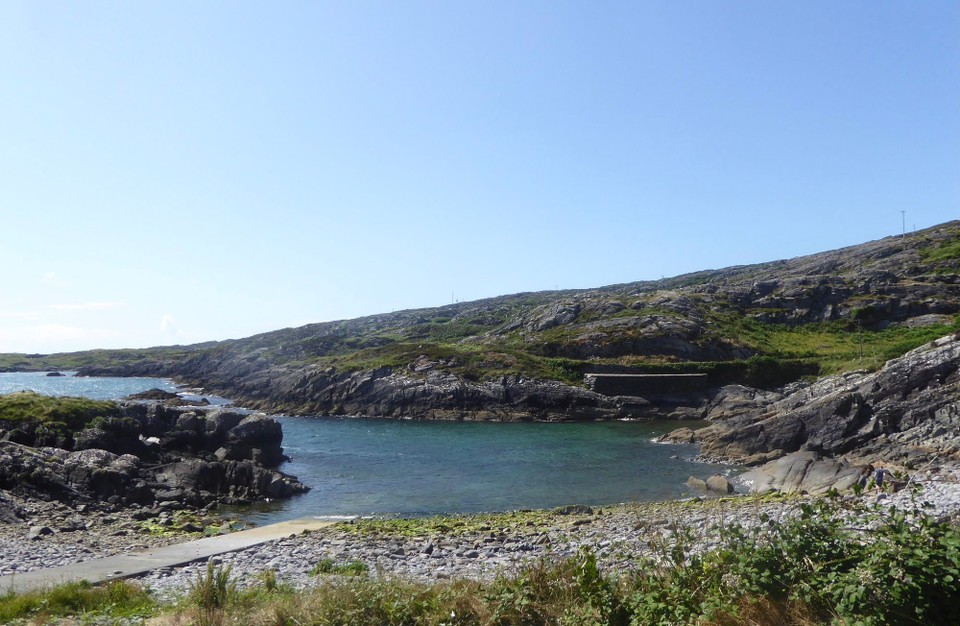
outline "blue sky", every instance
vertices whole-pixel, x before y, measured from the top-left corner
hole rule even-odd
[[[496,2],[3,2],[0,14],[0,352],[44,352],[177,344],[238,337],[289,326],[526,291],[591,287],[803,255],[900,233],[902,210],[909,230],[960,218],[960,2],[922,2]]]

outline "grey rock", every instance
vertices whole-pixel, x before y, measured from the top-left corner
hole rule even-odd
[[[668,443],[687,444],[695,443],[698,439],[695,431],[687,427],[681,427],[670,432],[659,439],[662,442]]]
[[[867,463],[869,456],[909,460],[915,464],[931,458],[960,458],[960,402],[960,338],[951,335],[930,343],[889,362],[876,373],[857,372],[824,378],[811,385],[797,389],[762,409],[722,421],[697,431],[704,456],[743,463],[768,461],[771,453],[805,451]]]
[[[45,536],[52,535],[55,531],[47,526],[31,526],[26,537],[30,540],[37,540]]]
[[[555,513],[561,515],[591,515],[595,512],[593,508],[585,505],[568,505],[553,509]]]
[[[711,491],[723,494],[730,494],[734,492],[734,487],[726,478],[720,475],[711,475],[705,482],[707,489]]]
[[[768,491],[797,492],[821,494],[834,489],[841,491],[851,487],[864,477],[864,469],[857,467],[853,467],[844,461],[824,458],[816,451],[795,452],[742,475],[741,480],[748,484],[753,492],[762,493]]]

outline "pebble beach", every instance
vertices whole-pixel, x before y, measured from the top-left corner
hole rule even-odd
[[[794,514],[802,498],[733,497],[625,504],[601,507],[570,506],[550,511],[531,511],[420,520],[356,520],[211,558],[218,566],[229,566],[241,586],[257,582],[264,572],[274,571],[277,581],[298,588],[308,588],[320,579],[310,573],[322,560],[335,564],[362,563],[368,575],[428,581],[456,578],[489,579],[540,559],[561,559],[575,554],[582,547],[589,547],[597,556],[601,568],[620,572],[635,566],[642,556],[656,557],[678,529],[687,529],[698,550],[707,550],[718,545],[717,527],[734,524],[754,526],[763,513],[775,520]],[[29,522],[0,524],[0,575],[8,575],[192,540],[199,534],[163,535],[146,534],[130,512],[108,513],[76,512],[54,503],[19,503],[31,513]],[[919,507],[938,518],[960,516],[960,468],[942,468],[913,476],[908,488],[894,494],[848,494],[843,498],[881,512],[892,507],[911,510]],[[163,600],[175,600],[205,571],[209,562],[205,561],[155,571],[136,579]]]

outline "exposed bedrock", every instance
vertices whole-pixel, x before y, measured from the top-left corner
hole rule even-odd
[[[262,414],[247,415],[226,410],[130,403],[122,405],[119,416],[98,419],[96,427],[83,429],[71,437],[61,437],[62,448],[44,445],[46,431],[35,424],[19,424],[15,431],[0,433],[0,488],[44,499],[54,499],[69,503],[104,502],[113,505],[160,505],[166,508],[178,508],[184,504],[200,507],[213,503],[238,504],[273,498],[286,498],[308,489],[296,479],[274,469],[285,460],[279,422]]]
[[[822,494],[834,489],[841,491],[849,488],[858,483],[864,484],[869,477],[865,467],[853,465],[841,459],[826,458],[814,451],[804,451],[791,453],[741,475],[739,479],[756,492],[774,491]]]
[[[925,345],[888,362],[879,371],[872,373],[858,372],[828,377],[807,386],[793,385],[779,398],[752,406],[747,402],[740,403],[738,412],[719,411],[714,423],[695,432],[685,430],[674,433],[667,439],[702,442],[702,455],[708,458],[753,465],[771,461],[793,452],[808,452],[858,465],[879,462],[907,467],[940,462],[960,463],[960,338],[951,335]]]

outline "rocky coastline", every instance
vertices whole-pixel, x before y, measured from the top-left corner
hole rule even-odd
[[[275,469],[288,458],[283,454],[281,424],[268,416],[200,406],[170,406],[159,401],[130,401],[100,405],[87,409],[97,416],[76,416],[64,407],[65,418],[48,420],[30,418],[13,421],[0,420],[0,488],[17,495],[78,506],[125,508],[145,508],[152,511],[213,508],[221,504],[247,504],[268,498],[285,498],[309,490],[302,482]],[[13,403],[43,402],[40,396],[27,392],[11,395]],[[18,507],[9,504],[0,509],[0,517],[7,519],[21,517]]]
[[[237,340],[120,355],[76,355],[81,376],[158,376],[201,387],[253,409],[299,415],[351,415],[411,419],[490,420],[697,419],[724,394],[723,387],[733,383],[770,390],[835,365],[840,356],[847,370],[866,332],[868,365],[876,368],[883,358],[955,329],[960,308],[960,262],[954,249],[960,223],[951,222],[903,237],[894,237],[803,257],[592,289],[518,294],[427,309],[417,309],[279,330]],[[599,373],[646,373],[663,371],[709,373],[709,388],[701,393],[605,394],[588,387],[583,377]],[[23,357],[10,365],[36,369],[40,360]]]
[[[353,565],[363,576],[400,577],[424,581],[464,578],[489,580],[499,573],[510,573],[540,559],[554,560],[573,556],[582,546],[592,549],[604,571],[623,572],[635,567],[642,557],[658,557],[680,529],[689,532],[697,550],[716,548],[720,540],[719,527],[738,525],[746,527],[794,515],[807,496],[774,496],[723,497],[670,502],[632,503],[601,507],[571,506],[549,511],[529,511],[418,520],[352,520],[312,533],[298,535],[210,559],[214,564],[231,567],[232,575],[241,586],[258,584],[265,572],[274,572],[277,582],[304,589],[318,583],[317,564],[326,561],[335,567]],[[166,536],[146,533],[130,512],[76,511],[59,504],[20,503],[32,507],[32,524],[48,526],[53,531],[33,537],[24,523],[0,523],[0,575],[13,574],[197,538],[197,534],[178,532]],[[910,488],[878,495],[871,489],[859,495],[849,492],[841,499],[847,506],[882,514],[892,508],[907,510],[920,509],[943,520],[960,520],[960,466],[920,472],[911,477]],[[164,601],[173,601],[207,570],[206,559],[180,567],[161,569],[135,579]],[[64,528],[63,520],[82,519],[87,525],[86,530]]]
[[[678,529],[690,530],[699,550],[717,546],[719,525],[756,525],[760,519],[793,515],[806,495],[840,490],[844,502],[882,512],[890,507],[923,510],[947,521],[960,519],[960,412],[960,337],[951,334],[890,361],[877,372],[854,372],[766,392],[732,385],[712,392],[703,414],[713,422],[701,430],[679,429],[668,440],[700,443],[707,458],[753,465],[741,488],[797,495],[719,497],[662,503],[637,503],[597,508],[573,506],[554,511],[530,511],[462,518],[432,526],[427,522],[358,520],[214,558],[216,562],[230,566],[240,584],[252,584],[266,571],[274,572],[282,583],[305,588],[316,582],[317,563],[356,564],[368,575],[437,580],[454,577],[486,579],[539,559],[564,558],[589,545],[603,568],[618,572],[657,550]],[[0,472],[6,472],[0,495],[0,576],[197,538],[203,532],[230,532],[230,525],[218,520],[212,511],[218,503],[246,502],[298,484],[265,465],[283,460],[278,428],[267,417],[208,407],[172,406],[143,401],[124,403],[115,421],[100,421],[94,433],[78,433],[70,450],[27,445],[28,431],[8,431],[0,445]],[[206,561],[152,572],[138,580],[163,598],[173,599],[206,569]],[[888,492],[877,495],[864,468],[877,463],[889,472]],[[237,480],[202,482],[207,466],[252,468],[225,474]],[[79,471],[41,471],[48,464]],[[151,437],[167,451],[150,450]],[[140,457],[130,454],[129,446],[139,446]],[[152,498],[136,499],[147,488]],[[113,446],[114,453],[93,445]],[[847,489],[857,483],[866,490]]]
[[[170,397],[97,404],[90,409],[97,416],[78,415],[72,406],[28,393],[14,394],[12,404],[45,402],[61,413],[56,420],[0,420],[0,576],[175,543],[199,536],[230,531],[236,526],[213,512],[222,504],[241,505],[273,498],[286,498],[309,488],[276,468],[284,459],[280,424],[265,415],[244,413],[206,406],[172,406],[181,403]]]
[[[695,431],[684,427],[664,436],[665,441],[701,444],[701,456],[705,459],[755,467],[745,477],[755,491],[773,490],[824,493],[834,489],[842,491],[860,481],[867,467],[884,467],[909,475],[923,469],[960,466],[960,335],[953,334],[928,343],[886,363],[878,372],[859,371],[827,377],[812,383],[791,385],[777,392],[758,392],[744,388],[728,388],[708,412],[711,424]]]

